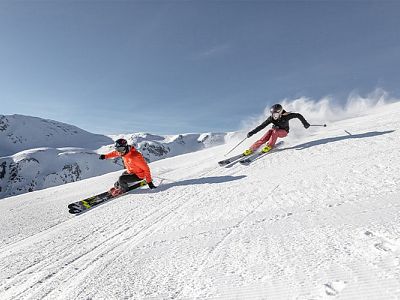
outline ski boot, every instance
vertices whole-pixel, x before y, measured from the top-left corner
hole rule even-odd
[[[266,145],[266,146],[262,148],[262,152],[265,153],[269,152],[272,148],[270,145]]]
[[[125,192],[124,190],[120,188],[113,187],[107,192],[113,197],[115,197],[120,195],[124,193]]]
[[[248,156],[252,154],[253,152],[253,150],[252,149],[248,149],[244,151],[243,154],[244,156]]]

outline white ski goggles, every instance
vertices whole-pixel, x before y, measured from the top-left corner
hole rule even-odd
[[[122,153],[126,152],[127,148],[128,147],[122,146],[118,147],[115,148],[115,149],[117,152]]]

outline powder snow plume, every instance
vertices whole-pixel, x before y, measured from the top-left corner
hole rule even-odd
[[[298,112],[314,122],[325,123],[351,118],[364,115],[386,104],[400,101],[400,99],[391,98],[387,92],[382,89],[377,89],[364,97],[353,91],[348,97],[347,100],[343,106],[336,104],[334,97],[327,96],[317,101],[306,97],[302,97],[294,100],[288,99],[284,99],[281,103],[286,111],[291,111]],[[269,107],[266,107],[264,111],[265,116],[269,114]]]
[[[287,98],[280,101],[276,101],[275,103],[280,103],[287,112],[297,112],[302,114],[310,124],[328,124],[331,122],[352,118],[369,114],[388,104],[400,101],[400,100],[390,96],[388,92],[380,88],[378,88],[365,96],[363,96],[356,92],[350,93],[344,105],[337,104],[339,101],[331,96],[326,96],[318,100],[307,97],[302,97],[294,99]],[[226,137],[238,140],[245,137],[247,132],[262,123],[270,114],[270,107],[273,103],[270,105],[266,106],[262,114],[248,118],[241,122],[239,133]],[[300,121],[294,120],[290,122],[291,131],[290,136],[303,136],[302,132],[297,130],[297,128],[302,128]]]

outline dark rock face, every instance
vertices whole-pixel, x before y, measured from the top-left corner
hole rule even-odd
[[[8,121],[6,117],[7,116],[1,115],[0,116],[0,132],[2,131],[6,131],[6,130],[8,127],[9,126]]]
[[[81,174],[82,172],[78,164],[76,163],[70,165],[66,165],[63,167],[61,176],[65,178],[62,179],[65,179],[65,183],[78,181],[79,180],[81,179]]]
[[[138,149],[142,152],[146,152],[146,151],[154,155],[155,156],[161,157],[164,156],[170,152],[170,148],[158,143],[154,143],[154,141],[152,144],[148,143],[144,143],[140,149]]]
[[[0,166],[0,179],[1,179],[5,178],[6,170],[6,163],[5,161],[1,163]]]

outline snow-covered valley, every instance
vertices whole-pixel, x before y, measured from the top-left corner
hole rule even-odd
[[[66,204],[105,190],[112,185],[121,171],[0,200],[0,299],[337,299],[400,299],[400,143],[400,103],[388,104],[373,113],[330,123],[327,128],[293,129],[282,147],[248,166],[236,165],[223,169],[216,164],[238,141],[232,140],[227,144],[153,162],[149,165],[158,187],[155,191],[143,188],[109,202],[78,216],[69,215]],[[239,153],[262,134],[258,133],[231,154]]]

